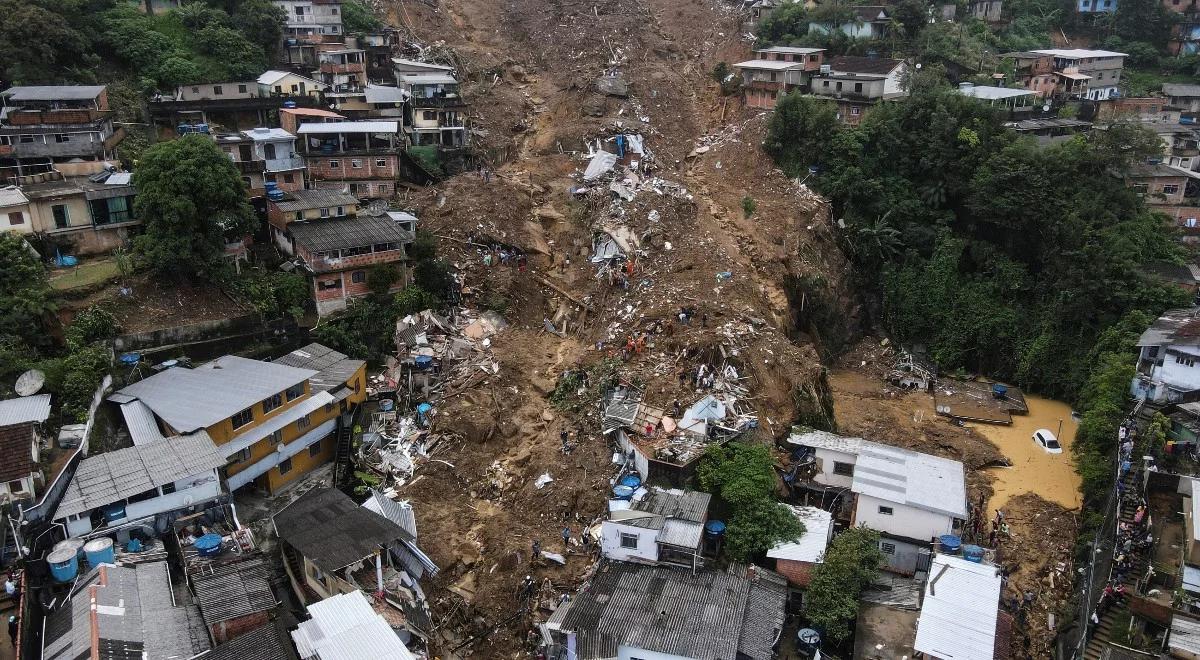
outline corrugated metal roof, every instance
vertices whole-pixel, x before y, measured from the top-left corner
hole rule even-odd
[[[744,69],[756,69],[778,71],[793,69],[803,69],[805,63],[773,60],[754,59],[733,64],[733,68]]]
[[[858,454],[866,440],[856,437],[847,437],[824,431],[813,430],[800,433],[792,433],[787,440],[791,444],[809,447],[816,449],[826,449],[851,454]]]
[[[1045,55],[1068,59],[1104,58],[1105,57],[1127,57],[1128,55],[1124,53],[1104,50],[1078,49],[1042,49],[1029,52]]]
[[[310,390],[314,392],[333,390],[343,386],[353,378],[366,361],[353,359],[338,351],[318,343],[311,343],[272,361],[278,364],[299,368],[314,370],[319,373],[310,378]]]
[[[313,376],[316,372],[229,355],[191,369],[177,367],[165,370],[121,389],[117,393],[138,398],[172,428],[182,434],[211,426],[263,400]]]
[[[397,76],[398,82],[410,85],[451,84],[459,83],[454,75],[447,73],[408,73]]]
[[[667,519],[655,540],[661,544],[665,544],[679,547],[693,549],[698,547],[703,533],[703,526],[699,523],[676,519]]]
[[[773,46],[772,47],[755,49],[754,53],[770,53],[793,54],[812,54],[826,51],[822,48]]]
[[[1200,622],[1175,614],[1172,618],[1168,646],[1173,651],[1179,651],[1190,656],[1200,655]]]
[[[128,172],[117,172],[112,174],[104,180],[104,185],[132,185],[132,173]]]
[[[314,123],[301,124],[297,129],[297,134],[358,133],[399,133],[399,121],[376,121],[357,121]]]
[[[209,655],[204,656],[204,660],[292,660],[296,654],[291,648],[291,643],[287,641],[286,634],[274,625],[265,625],[240,635],[232,641],[216,646]]]
[[[58,86],[14,86],[0,93],[11,102],[34,101],[80,101],[93,100],[105,91],[106,86],[85,86],[62,85]]]
[[[16,425],[0,426],[0,479],[6,482],[28,477],[39,470],[33,459],[33,443],[37,440],[31,421]]]
[[[67,488],[55,515],[55,520],[117,502],[159,486],[208,472],[225,464],[225,458],[219,454],[208,434],[202,431],[191,435],[168,438],[155,442],[91,456],[83,459]]]
[[[641,511],[661,516],[665,518],[673,518],[698,523],[706,522],[708,509],[711,499],[711,494],[697,491],[690,491],[678,489],[665,489],[657,487],[652,487],[646,497],[632,505],[632,510]]]
[[[0,187],[0,208],[6,207],[17,206],[28,204],[29,200],[19,188],[15,186]]]
[[[269,141],[294,140],[296,136],[281,128],[261,127],[257,127],[252,129],[240,132],[242,135],[254,141]]]
[[[805,531],[800,538],[793,542],[778,543],[766,553],[768,558],[818,563],[822,560],[833,530],[833,521],[831,513],[816,507],[806,506],[790,506],[791,511],[801,520],[805,527]]]
[[[615,657],[620,646],[686,657],[710,659],[731,659],[743,656],[752,660],[765,660],[773,656],[769,643],[764,646],[763,640],[768,636],[773,640],[782,628],[786,590],[782,578],[770,571],[755,567],[758,580],[767,580],[762,589],[752,589],[752,581],[745,576],[745,567],[735,565],[728,570],[703,570],[693,575],[691,570],[608,561],[599,569],[584,591],[558,609],[546,623],[548,629],[563,633],[576,632],[578,659],[585,660]]]
[[[338,190],[324,189],[294,190],[286,193],[287,197],[283,200],[269,202],[273,206],[283,212],[290,212],[322,208],[334,208],[338,206],[351,207],[358,205],[358,199],[354,196]]]
[[[254,556],[247,559],[212,565],[207,570],[212,570],[193,577],[193,586],[202,617],[207,625],[211,626],[232,619],[272,609],[277,603],[270,586],[267,566],[262,556]]]
[[[959,557],[939,555],[933,559],[925,587],[914,646],[915,650],[945,660],[976,660],[994,657],[998,609],[1002,580],[995,566],[971,562]]]
[[[373,488],[371,494],[361,506],[388,519],[406,531],[416,540],[417,532],[415,514],[411,505],[408,501],[399,501],[393,500]]]
[[[390,218],[359,215],[351,218],[325,219],[308,222],[294,222],[289,224],[288,228],[297,244],[302,245],[311,252],[325,252],[341,249],[363,247],[384,243],[394,243],[407,244],[415,240],[415,233],[406,230]]]
[[[413,656],[382,617],[375,612],[360,590],[333,596],[308,606],[309,620],[300,623],[292,636],[301,657],[325,660],[360,660],[367,657],[376,660],[413,660]]]
[[[122,404],[120,408],[133,442],[135,446],[161,440],[165,437],[161,432],[153,412],[143,403],[139,400],[135,400],[129,403]]]
[[[0,400],[0,426],[5,426],[29,422],[40,423],[45,422],[49,417],[51,406],[51,394],[39,394],[38,395]]]
[[[1190,345],[1200,344],[1200,307],[1185,308],[1169,310],[1157,319],[1148,329],[1143,332],[1138,341],[1137,346]]]
[[[1186,84],[1164,83],[1162,87],[1162,92],[1168,96],[1177,97],[1200,97],[1200,85]]]
[[[452,71],[453,67],[395,57],[390,60],[400,67],[412,67],[420,69],[425,69],[445,71]]]
[[[408,91],[398,87],[370,84],[368,84],[365,90],[365,101],[369,104],[392,103],[402,103],[406,101],[410,95]]]
[[[333,572],[376,553],[380,548],[402,539],[411,540],[410,535],[390,520],[357,505],[341,491],[329,488],[320,488],[311,490],[274,515],[273,520],[279,537],[297,550],[324,571]]]
[[[961,462],[899,448],[864,441],[855,463],[852,491],[884,500],[965,519],[967,515],[965,479],[965,471]]]

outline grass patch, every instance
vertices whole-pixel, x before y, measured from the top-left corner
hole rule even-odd
[[[92,286],[115,279],[120,276],[120,271],[114,259],[107,258],[85,261],[74,267],[58,269],[51,272],[50,287],[56,290],[65,291]]]

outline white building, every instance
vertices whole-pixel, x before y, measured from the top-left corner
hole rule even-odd
[[[1186,309],[1169,310],[1147,329],[1138,340],[1139,356],[1136,373],[1131,384],[1131,393],[1135,398],[1158,402],[1174,402],[1179,400],[1183,394],[1200,388],[1200,306]]]
[[[995,657],[999,613],[998,608],[1002,584],[1002,579],[996,566],[972,562],[956,556],[937,555],[932,561],[929,578],[926,582],[918,622],[914,649],[927,657],[942,660],[970,660],[989,659]]]
[[[977,85],[968,82],[960,83],[958,90],[960,94],[973,98],[992,107],[1002,107],[1011,110],[1029,110],[1036,102],[1037,96],[1035,92],[1024,89]]]
[[[631,501],[611,500],[609,519],[603,522],[601,530],[601,551],[608,558],[623,561],[650,563],[672,563],[690,566],[698,565],[701,544],[711,495],[706,493],[654,487],[642,492],[641,498]]]
[[[415,660],[413,656],[384,618],[376,612],[360,590],[333,596],[308,606],[309,620],[301,622],[291,634],[301,660],[347,660],[351,658],[370,658],[374,660]]]
[[[207,433],[200,431],[191,435],[163,438],[119,450],[92,455],[81,461],[55,513],[55,522],[65,524],[70,537],[80,536],[106,526],[110,529],[137,521],[152,520],[158,515],[198,507],[220,496],[223,491],[217,470],[226,463]]]
[[[848,438],[825,432],[813,431],[791,435],[789,443],[813,449],[815,473],[812,481],[832,489],[843,489],[853,496],[851,524],[866,526],[881,532],[880,550],[887,556],[889,568],[898,572],[911,574],[918,570],[921,551],[930,549],[933,538],[943,535],[959,533],[968,516],[964,468],[961,462],[868,441],[860,438]]]

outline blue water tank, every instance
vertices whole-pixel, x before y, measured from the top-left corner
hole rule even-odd
[[[221,551],[221,536],[214,533],[210,533],[202,536],[195,541],[194,545],[200,557],[213,557],[219,555]]]
[[[636,474],[629,474],[622,477],[621,478],[618,483],[621,485],[629,486],[635,489],[635,490],[641,486],[642,482],[641,477]]]
[[[84,547],[84,551],[88,562],[90,566],[94,567],[104,563],[115,564],[115,554],[113,538],[103,537],[88,542]]]
[[[379,403],[379,407],[380,411],[385,412],[389,412],[393,410],[395,404],[393,400],[389,399],[381,399]]]
[[[294,109],[298,106],[297,105],[295,101],[286,101],[283,103],[283,107],[287,109]]]
[[[961,539],[955,535],[943,535],[938,538],[943,552],[947,554],[957,554],[957,553],[961,546]]]
[[[83,547],[85,543],[84,539],[74,538],[69,538],[59,542],[53,546],[52,551],[53,552],[63,549],[69,549],[79,557],[83,558]]]
[[[726,529],[726,525],[723,521],[717,520],[710,520],[705,525],[705,530],[707,534],[714,537],[723,535]]]
[[[106,522],[113,522],[124,519],[126,516],[125,505],[122,503],[116,503],[103,508],[103,514]]]
[[[613,487],[613,494],[615,499],[622,500],[627,500],[631,499],[636,489],[629,486],[619,484]]]
[[[425,369],[431,367],[433,360],[432,356],[423,355],[419,355],[414,358],[414,365],[419,369]]]
[[[70,548],[60,548],[49,553],[46,558],[52,576],[58,582],[68,582],[74,579],[78,573],[78,552]]]
[[[984,550],[981,546],[967,544],[963,546],[963,555],[966,560],[976,563],[982,563],[984,554]]]
[[[286,195],[283,191],[276,189],[271,190],[267,190],[266,193],[269,200],[274,201],[281,201],[285,199]]]

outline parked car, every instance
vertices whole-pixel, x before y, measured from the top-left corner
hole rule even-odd
[[[1033,441],[1041,447],[1046,452],[1052,454],[1062,454],[1062,448],[1058,440],[1052,431],[1045,429],[1038,429],[1032,434]]]

